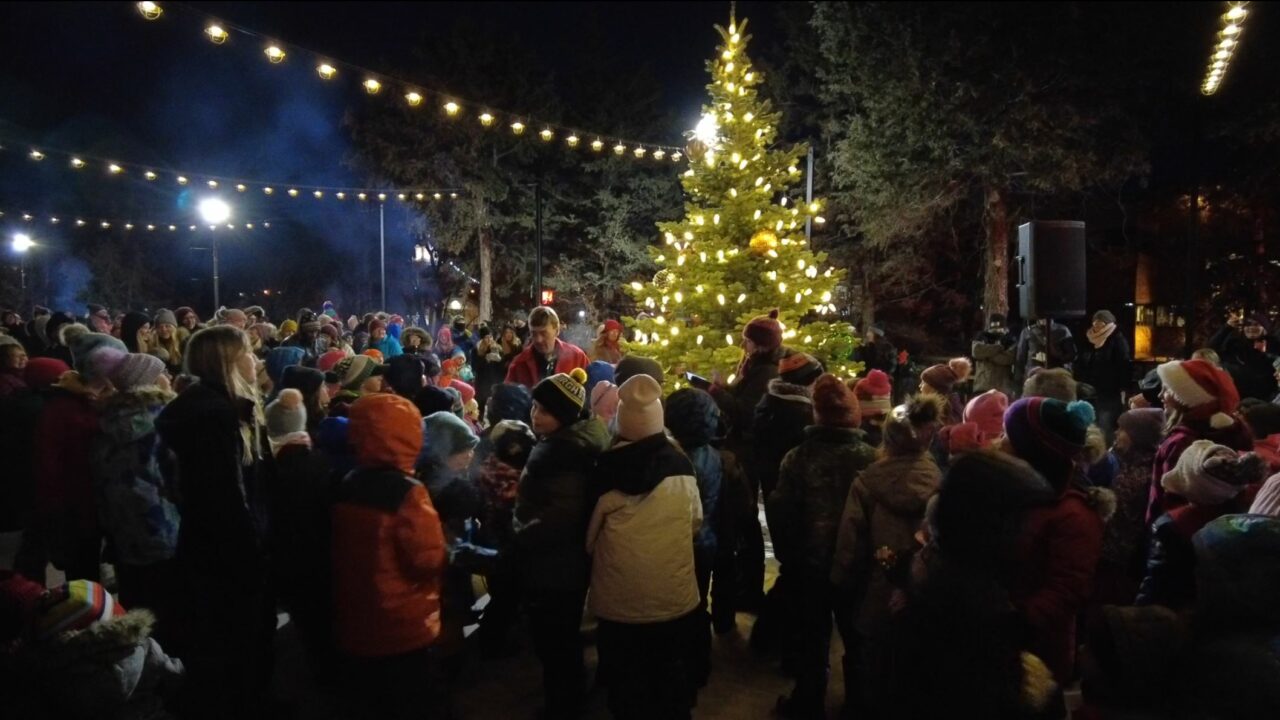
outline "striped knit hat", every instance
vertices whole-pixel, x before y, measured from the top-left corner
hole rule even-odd
[[[855,386],[855,393],[860,404],[861,412],[864,417],[887,416],[892,408],[891,403],[892,385],[888,375],[880,370],[873,369],[863,378],[858,381]]]
[[[532,398],[541,405],[564,426],[572,424],[579,418],[586,403],[586,393],[585,388],[586,372],[580,368],[575,368],[570,374],[558,373],[544,379],[535,386],[532,392]]]
[[[1065,490],[1076,458],[1085,448],[1088,429],[1095,417],[1092,406],[1082,401],[1067,403],[1058,400],[1040,397],[1022,398],[1009,407],[1004,416],[1005,433],[1017,457],[1026,461],[1039,472],[1060,492]]]
[[[83,630],[99,622],[126,614],[125,610],[103,586],[95,582],[86,580],[76,580],[51,590],[34,620],[34,636],[39,640],[47,640],[66,632]]]

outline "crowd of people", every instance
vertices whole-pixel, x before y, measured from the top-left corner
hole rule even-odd
[[[665,396],[672,369],[630,351],[621,322],[607,319],[586,351],[562,339],[560,318],[547,306],[501,328],[459,317],[431,331],[384,312],[346,318],[329,302],[273,325],[262,308],[224,309],[204,323],[191,308],[115,314],[93,304],[83,317],[40,309],[29,322],[6,310],[0,335],[1,532],[22,532],[13,569],[0,571],[0,688],[16,718],[56,709],[126,717],[289,717],[271,685],[278,619],[287,612],[318,683],[350,717],[456,717],[455,696],[467,658],[504,656],[524,627],[542,671],[541,718],[581,717],[588,689],[583,616],[595,620],[596,683],[615,718],[689,718],[712,674],[712,635],[736,632],[739,612],[754,614],[750,647],[775,656],[796,685],[771,711],[784,718],[826,718],[832,629],[843,643],[844,717],[1066,718],[1068,689],[1082,689],[1077,717],[1269,718],[1280,711],[1280,342],[1270,342],[1264,319],[1235,315],[1194,358],[1164,362],[1135,383],[1131,354],[1111,312],[1099,311],[1080,346],[1058,322],[1036,321],[1015,339],[996,315],[965,356],[929,366],[907,382],[882,330],[869,332],[863,375],[849,381],[828,373],[816,357],[785,346],[776,313],[754,318],[741,329],[742,359],[731,384],[701,380]],[[767,589],[761,508],[780,570]],[[50,563],[69,581],[46,588]],[[483,578],[488,601],[478,610],[476,578]]]

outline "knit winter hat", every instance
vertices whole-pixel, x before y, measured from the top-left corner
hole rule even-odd
[[[963,415],[964,422],[976,424],[983,441],[993,440],[1003,432],[1003,422],[1005,412],[1008,408],[1009,402],[1008,396],[998,390],[993,389],[971,399],[965,408]]]
[[[1093,320],[1102,322],[1106,324],[1115,324],[1117,320],[1115,316],[1111,311],[1105,310],[1098,310],[1093,316]]]
[[[620,438],[634,442],[663,432],[664,428],[663,409],[661,404],[662,388],[654,379],[646,375],[638,375],[626,381],[618,390],[619,401],[616,418],[617,433]]]
[[[414,405],[419,411],[421,415],[425,417],[440,411],[451,412],[454,402],[453,396],[445,390],[434,385],[428,385],[416,394],[413,399]]]
[[[1126,432],[1131,441],[1133,450],[1141,452],[1156,452],[1161,442],[1163,433],[1164,411],[1160,408],[1142,408],[1127,411],[1120,415],[1117,421],[1118,427]]]
[[[345,358],[334,367],[334,371],[343,390],[354,392],[359,392],[362,385],[371,377],[382,375],[385,371],[385,366],[378,364],[374,359],[364,355],[360,355]]]
[[[1029,463],[1060,491],[1065,490],[1077,456],[1085,449],[1088,429],[1095,417],[1092,406],[1082,401],[1067,403],[1050,398],[1035,397],[1020,399],[1008,408],[1004,418],[1005,433],[1016,455]]]
[[[833,374],[821,374],[813,385],[812,396],[815,420],[817,425],[831,427],[858,428],[861,423],[861,413],[858,399],[853,391],[842,381]]]
[[[287,367],[301,364],[305,357],[305,351],[302,347],[288,346],[282,346],[270,350],[266,357],[265,363],[267,374],[274,384],[279,384]]]
[[[1255,453],[1238,454],[1234,449],[1216,444],[1209,440],[1198,440],[1191,444],[1180,456],[1175,468],[1161,477],[1161,485],[1167,491],[1178,495],[1197,505],[1206,506],[1219,505],[1235,497],[1249,484],[1261,481],[1266,473],[1266,462]]]
[[[557,373],[539,382],[532,391],[532,399],[537,402],[564,426],[572,425],[581,415],[586,401],[585,385],[586,373],[580,368],[575,368],[570,374]]]
[[[96,624],[125,614],[125,610],[101,584],[86,580],[74,580],[50,591],[48,597],[42,599],[33,624],[33,635],[38,640],[49,640],[63,633],[86,629]]]
[[[32,389],[39,389],[46,388],[54,384],[64,374],[72,369],[62,360],[54,358],[31,358],[24,370],[24,379],[28,387]]]
[[[812,385],[823,373],[823,367],[819,361],[809,354],[797,351],[793,351],[786,355],[780,360],[778,365],[779,375],[785,382],[797,385],[806,386]]]
[[[279,328],[279,332],[282,337],[287,338],[291,337],[298,332],[298,325],[296,321],[292,319],[287,319],[282,322]]]
[[[949,394],[955,384],[962,382],[970,376],[971,364],[967,358],[953,358],[945,364],[933,365],[922,372],[920,380],[940,394]]]
[[[615,382],[616,375],[614,366],[604,361],[592,361],[586,369],[587,378],[586,387],[586,391],[589,397],[596,384],[602,381]]]
[[[612,318],[606,320],[604,323],[604,331],[606,332],[615,331],[622,332],[624,329],[623,325],[617,320]]]
[[[1247,401],[1240,404],[1240,414],[1243,418],[1255,437],[1261,439],[1280,433],[1280,407],[1270,402],[1258,401]]]
[[[130,390],[137,387],[154,385],[159,377],[165,370],[165,363],[153,355],[146,354],[130,353],[110,371],[109,379],[117,390]]]
[[[186,306],[178,307],[174,312],[175,318],[180,322],[188,316],[188,315],[195,316],[198,323],[198,317],[193,309]]]
[[[352,404],[349,411],[349,440],[360,466],[368,468],[393,468],[410,475],[423,444],[423,418],[411,401],[393,394],[376,393],[363,396]]]
[[[1230,427],[1235,421],[1232,415],[1236,410],[1240,399],[1233,380],[1226,372],[1202,360],[1170,361],[1157,367],[1158,374],[1165,387],[1171,392],[1178,403],[1187,409],[1186,418],[1194,420],[1207,420],[1211,427],[1219,429]]]
[[[70,347],[73,368],[87,379],[105,378],[113,367],[129,352],[121,341],[109,335],[91,332],[82,334],[74,338]],[[116,351],[91,361],[89,356],[100,349]]]
[[[264,412],[267,432],[269,438],[279,438],[286,435],[306,431],[307,414],[302,393],[298,390],[290,388],[281,391],[275,400],[267,405]]]
[[[78,357],[73,354],[73,365],[83,378],[88,381],[101,380],[109,380],[114,371],[122,364],[129,355],[127,351],[119,350],[112,346],[106,346],[97,348],[87,354]]]
[[[425,418],[424,424],[425,442],[424,450],[427,456],[441,465],[454,455],[475,448],[479,439],[469,425],[462,419],[450,412],[437,412]]]
[[[892,409],[891,405],[892,385],[888,375],[880,370],[873,369],[863,378],[858,381],[855,386],[855,394],[859,401],[861,410],[864,417],[872,417],[888,415]]]
[[[505,420],[513,420],[525,423],[529,422],[532,402],[532,397],[528,387],[515,383],[500,383],[491,389],[485,412],[486,420],[491,426]]]
[[[178,324],[177,318],[173,312],[167,309],[160,309],[153,318],[153,324],[157,326],[164,324],[172,325],[176,327]]]
[[[529,456],[537,442],[537,438],[526,423],[516,420],[502,420],[491,427],[487,433],[488,440],[493,449],[493,454],[499,461],[521,470],[525,465]]]
[[[424,386],[423,380],[425,372],[422,360],[416,356],[408,355],[401,355],[391,359],[387,366],[385,380],[396,393],[412,399]]]
[[[598,418],[607,425],[616,417],[619,403],[618,386],[606,380],[597,383],[590,393],[590,409],[591,415]]]
[[[385,330],[387,326],[385,322],[379,319],[375,319],[369,323],[368,331],[371,335],[375,330],[380,329]]]
[[[281,378],[280,389],[292,388],[300,391],[304,397],[311,396],[318,392],[325,380],[325,375],[319,370],[298,365],[294,365],[285,368]]]
[[[320,333],[329,337],[332,343],[336,345],[341,342],[341,333],[338,327],[332,323],[322,324],[320,329]]]
[[[326,373],[331,371],[343,360],[348,356],[343,350],[334,349],[328,351],[319,357],[317,361],[317,369]]]
[[[664,381],[664,373],[661,365],[655,359],[633,355],[627,355],[617,365],[615,369],[615,376],[613,382],[619,386],[632,377],[641,374],[648,375],[660,384]]]
[[[954,456],[966,452],[983,449],[986,438],[979,425],[973,422],[964,422],[947,427],[947,446],[949,455]]]
[[[920,395],[909,400],[906,404],[895,407],[886,418],[883,430],[883,444],[891,455],[906,455],[924,451],[928,446],[944,414],[945,402],[941,397]]]
[[[768,315],[758,316],[747,323],[743,331],[743,337],[751,341],[762,351],[770,351],[778,349],[782,343],[782,329],[778,319],[778,309],[770,310]]]

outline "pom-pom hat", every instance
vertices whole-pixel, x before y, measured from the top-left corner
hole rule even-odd
[[[965,358],[953,358],[945,364],[933,365],[922,372],[921,377],[922,382],[941,394],[949,394],[955,384],[962,382],[968,378],[971,370],[971,363]]]
[[[548,377],[537,384],[532,393],[533,400],[538,403],[564,426],[572,424],[580,418],[586,402],[586,372],[580,368],[575,368],[570,374],[558,373]]]
[[[891,403],[892,385],[888,375],[882,371],[873,369],[863,378],[858,381],[855,386],[855,393],[858,399],[863,417],[888,415],[892,408]]]
[[[778,309],[773,309],[767,315],[755,317],[747,323],[743,331],[743,337],[753,342],[760,351],[772,351],[782,346],[782,329],[778,317]]]
[[[1239,394],[1231,377],[1224,371],[1203,360],[1171,361],[1157,367],[1157,372],[1164,386],[1174,397],[1177,403],[1186,409],[1186,419],[1208,421],[1211,427],[1218,429],[1229,427],[1236,422],[1232,416],[1239,404]]]

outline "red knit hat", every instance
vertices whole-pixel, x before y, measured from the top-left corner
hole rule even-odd
[[[1009,399],[1004,393],[998,390],[992,389],[985,393],[974,397],[966,406],[963,415],[965,423],[973,423],[978,430],[983,441],[990,441],[1003,433],[1003,425],[1004,413],[1008,409]]]
[[[72,370],[64,361],[54,358],[31,358],[24,370],[24,378],[26,383],[30,388],[37,389],[47,388],[55,383],[64,374]]]
[[[866,377],[856,382],[855,393],[860,403],[862,414],[866,416],[885,416],[891,411],[891,405],[892,385],[888,375],[880,370],[871,370]]]
[[[858,399],[852,390],[836,376],[828,373],[822,375],[815,381],[812,391],[815,418],[818,425],[833,427],[858,428],[861,423],[861,413]]]
[[[780,347],[782,343],[782,329],[778,319],[778,310],[774,309],[766,316],[758,316],[747,323],[743,331],[743,337],[752,341],[761,351],[772,351]]]
[[[971,368],[971,363],[965,358],[953,358],[945,364],[933,365],[922,372],[921,379],[925,384],[942,394],[949,394],[956,383],[963,382],[969,375]]]
[[[383,320],[377,319],[376,318],[370,322],[368,329],[371,335],[376,329],[381,329],[385,330],[387,326]]]
[[[618,321],[614,319],[607,319],[604,323],[604,330],[606,333],[612,331],[617,331],[621,332],[623,328],[622,324]]]
[[[1230,375],[1206,361],[1198,360],[1167,362],[1157,367],[1157,372],[1165,388],[1171,392],[1178,403],[1187,409],[1186,418],[1193,420],[1208,421],[1213,428],[1229,428],[1235,421],[1233,416],[1239,404],[1239,394]]]
[[[329,372],[340,362],[347,357],[345,352],[341,350],[335,349],[322,354],[317,361],[317,369],[323,372]]]

